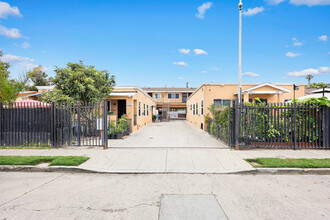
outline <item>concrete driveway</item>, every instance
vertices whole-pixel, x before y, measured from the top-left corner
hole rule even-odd
[[[109,147],[148,147],[153,148],[155,147],[168,148],[228,148],[228,146],[212,137],[207,133],[185,121],[181,120],[174,120],[169,122],[155,123],[150,124],[133,133],[124,140],[109,140]]]

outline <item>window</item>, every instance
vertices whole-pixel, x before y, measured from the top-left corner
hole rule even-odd
[[[251,99],[249,99],[249,103],[252,103],[254,101]]]
[[[108,113],[111,112],[111,100],[107,101],[107,111]]]
[[[146,105],[144,103],[143,112],[143,116],[145,116]]]
[[[149,116],[149,105],[147,105],[147,116]]]
[[[155,93],[155,99],[161,99],[161,93]]]
[[[188,93],[188,98],[191,94],[192,96],[192,93]]]
[[[141,116],[141,102],[139,102],[138,115]]]
[[[168,93],[168,99],[179,99],[180,96],[179,93]]]
[[[153,93],[149,93],[147,94],[151,97],[153,97]]]
[[[204,108],[203,110],[204,106],[203,100],[201,100],[201,115],[205,114],[204,113]]]
[[[259,100],[263,103],[266,103],[267,105],[267,99],[261,99]]]
[[[193,115],[195,115],[195,104],[193,104]]]
[[[198,103],[196,103],[196,115],[198,115]]]
[[[230,106],[231,102],[231,100],[229,99],[214,99],[214,105],[217,106],[219,105],[224,106]]]
[[[190,111],[192,111],[192,105],[190,105]]]

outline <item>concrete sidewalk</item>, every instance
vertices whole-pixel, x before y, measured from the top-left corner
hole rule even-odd
[[[27,150],[21,150],[5,149],[0,150],[0,155],[27,155],[60,156],[85,156],[90,157],[90,159],[78,167],[80,168],[94,171],[116,173],[226,173],[250,170],[253,168],[233,151],[228,149],[172,149],[148,149],[140,148],[112,149],[104,150],[103,149],[71,149]]]
[[[79,168],[98,172],[121,173],[231,173],[256,170],[243,159],[247,158],[268,157],[287,158],[330,158],[330,151],[320,150],[308,150],[304,151],[284,150],[260,150],[238,151],[227,149],[195,149],[173,148],[159,148],[155,149],[145,148],[137,148],[109,149],[105,150],[98,148],[89,149],[85,148],[77,148],[73,149],[50,149],[44,150],[22,149],[0,149],[0,155],[26,155],[70,156],[86,156],[91,158],[88,161],[80,165]]]

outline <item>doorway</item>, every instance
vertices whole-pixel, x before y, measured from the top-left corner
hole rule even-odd
[[[121,116],[126,114],[126,100],[118,100],[118,119],[122,117]]]

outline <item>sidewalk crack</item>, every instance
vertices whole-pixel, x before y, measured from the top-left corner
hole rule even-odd
[[[0,207],[9,203],[15,200],[28,194],[48,184],[60,178],[65,175],[67,174],[64,173],[60,175],[40,185],[35,188],[32,189],[28,191],[23,194],[16,197],[4,203],[0,204]]]

